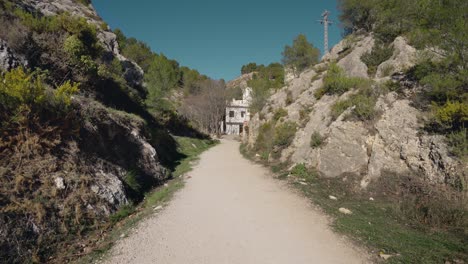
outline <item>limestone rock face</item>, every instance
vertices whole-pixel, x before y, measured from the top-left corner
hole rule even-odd
[[[352,90],[340,96],[324,96],[318,100],[314,96],[314,92],[322,86],[322,80],[326,73],[326,67],[331,61],[338,60],[338,65],[343,68],[347,75],[368,78],[367,67],[360,59],[361,55],[372,50],[374,43],[372,35],[366,35],[344,40],[337,45],[323,58],[322,63],[290,80],[285,87],[273,94],[261,112],[250,121],[250,129],[246,144],[253,146],[258,135],[258,130],[261,124],[272,120],[276,110],[282,108],[288,112],[287,116],[280,119],[277,123],[291,121],[297,123],[298,129],[290,146],[281,151],[279,162],[303,163],[314,168],[325,177],[337,177],[353,174],[361,177],[361,187],[365,188],[370,182],[389,172],[401,174],[409,173],[421,176],[434,183],[454,183],[463,172],[467,170],[467,164],[450,155],[443,136],[424,133],[422,119],[423,113],[412,106],[410,95],[419,92],[421,87],[415,87],[415,83],[408,83],[404,77],[393,79],[412,91],[402,96],[392,92],[381,95],[375,106],[377,117],[371,122],[362,122],[345,118],[352,109],[348,109],[335,120],[332,120],[330,113],[332,107],[337,101],[344,100],[357,91]],[[417,51],[406,43],[405,38],[399,37],[393,41],[394,53],[390,59],[380,65],[375,80],[377,84],[388,79],[381,79],[385,71],[388,75],[388,67],[392,67],[391,73],[396,73],[413,66]],[[316,132],[323,137],[323,145],[311,148],[311,136]],[[288,93],[293,101],[286,104]],[[264,117],[261,121],[260,116]]]
[[[359,174],[361,170],[366,167],[368,160],[366,145],[366,138],[368,131],[364,127],[362,123],[356,122],[347,122],[337,121],[330,128],[330,132],[326,144],[320,152],[320,154],[317,166],[318,170],[328,177],[337,177],[342,175],[345,173],[352,173]]]
[[[400,36],[401,37],[397,37],[391,45],[394,48],[394,52],[390,59],[386,61],[379,65],[377,70],[376,77],[379,78],[396,73],[396,72],[400,72],[414,66],[415,61],[417,52],[415,48],[411,46],[409,46],[404,38]]]
[[[14,51],[9,48],[6,42],[0,39],[0,69],[4,70],[8,70],[7,71],[22,65],[25,66],[27,65],[27,61],[23,58],[14,53]]]
[[[361,40],[357,46],[353,48],[350,54],[346,56],[338,62],[338,65],[344,69],[348,76],[353,77],[360,77],[367,78],[368,76],[367,72],[368,68],[361,60],[360,57],[364,54],[371,51],[374,45],[374,40],[370,35]]]

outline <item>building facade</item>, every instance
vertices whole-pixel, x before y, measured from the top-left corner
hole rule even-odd
[[[226,106],[225,120],[222,125],[224,133],[230,135],[242,135],[245,131],[248,125],[248,121],[250,120],[250,114],[249,109],[251,98],[251,88],[247,87],[243,92],[243,96],[242,100],[237,100],[233,99],[230,103],[229,101],[227,108]]]

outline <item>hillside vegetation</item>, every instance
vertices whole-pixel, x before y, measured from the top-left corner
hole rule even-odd
[[[199,129],[212,134],[195,119],[189,121],[180,114],[180,106],[184,100],[212,88],[213,83],[221,83],[219,89],[224,91],[223,82],[215,81],[160,54],[153,53],[147,45],[135,39],[126,37],[117,29],[114,34],[96,13],[89,1],[57,1],[45,6],[36,1],[0,0],[0,131],[0,263],[26,263],[63,262],[91,252],[102,231],[110,228],[144,199],[147,193],[171,178],[182,159],[188,156],[178,142],[203,142],[204,147],[212,143]]]

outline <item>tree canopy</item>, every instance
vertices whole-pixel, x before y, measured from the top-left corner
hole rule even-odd
[[[320,51],[311,44],[307,39],[305,35],[301,34],[294,39],[292,46],[286,45],[282,54],[283,56],[282,61],[284,65],[292,68],[295,74],[297,74],[309,67],[317,63],[319,60]]]

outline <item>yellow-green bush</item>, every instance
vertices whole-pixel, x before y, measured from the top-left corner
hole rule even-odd
[[[10,98],[10,102],[5,101],[0,103],[7,105],[11,105],[14,101],[15,105],[24,104],[30,106],[40,104],[44,101],[46,95],[45,92],[45,86],[38,72],[30,73],[25,72],[22,68],[18,68],[11,71],[7,72],[2,76],[0,78],[0,93]]]
[[[70,81],[66,81],[64,84],[56,88],[55,92],[54,90],[54,95],[55,101],[66,107],[70,106],[72,97],[75,94],[79,91],[79,87],[78,84],[72,83]]]
[[[458,128],[464,127],[464,128],[468,127],[468,103],[459,102],[455,101],[456,102],[447,101],[444,105],[440,106],[435,105],[433,106],[434,110],[434,117],[437,123],[444,127],[457,129]]]
[[[53,105],[69,106],[71,103],[71,97],[78,92],[78,84],[72,83],[68,81],[57,87],[52,94],[48,93],[46,86],[43,80],[43,74],[37,71],[33,72],[29,72],[25,71],[21,68],[17,68],[3,74],[0,78],[0,103],[9,110],[14,112],[17,108],[39,111],[42,106],[46,103]]]

